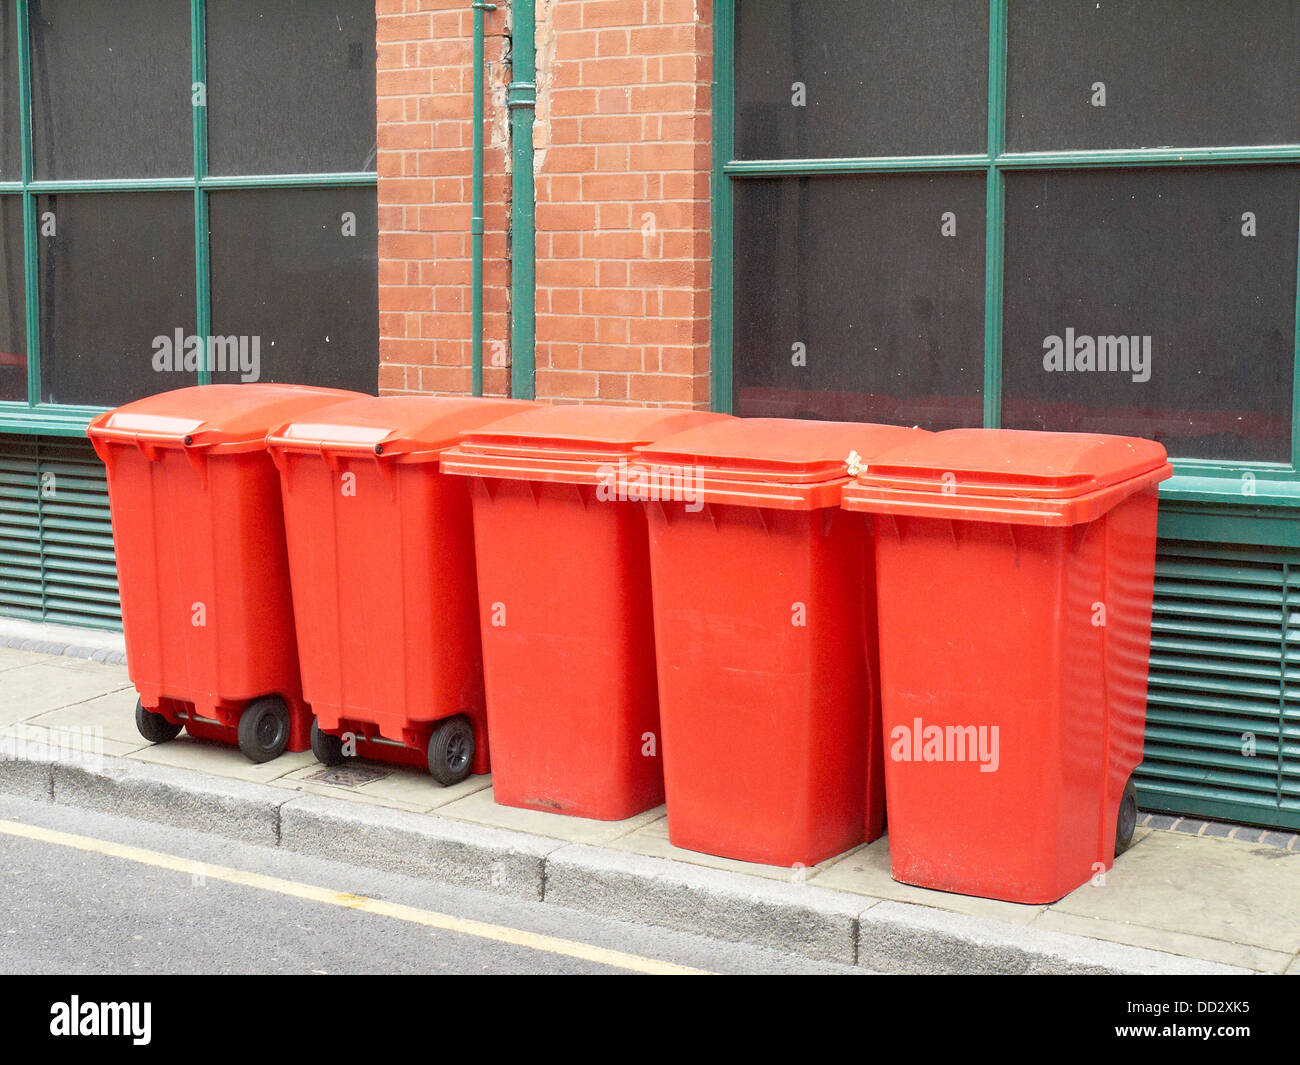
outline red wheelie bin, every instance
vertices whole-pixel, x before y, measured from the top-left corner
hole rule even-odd
[[[135,717],[141,734],[153,743],[171,740],[183,727],[194,737],[236,743],[249,758],[259,762],[308,747],[311,715],[302,698],[278,478],[264,445],[267,429],[288,417],[353,398],[356,393],[280,384],[200,385],[149,397],[97,416],[87,433],[106,468],[129,673],[140,696]]]
[[[876,559],[891,864],[894,878],[907,884],[1022,903],[1052,903],[1108,868],[1132,838],[1137,810],[1131,776],[1142,757],[1156,534],[1157,484],[1172,473],[1163,446],[1147,440],[1100,435],[969,429],[938,433],[878,457],[844,493],[844,508],[871,515]]]
[[[498,399],[397,396],[360,399],[308,414],[273,430],[267,444],[280,471],[304,691],[315,715],[311,738],[313,752],[323,764],[337,764],[353,754],[426,767],[440,784],[451,785],[489,769],[469,484],[441,471],[442,455],[463,431],[534,406],[528,402]]]
[[[602,406],[565,406],[537,408],[471,432],[443,461],[446,471],[472,478],[480,608],[493,761],[494,800],[502,804],[603,820],[620,820],[656,806],[664,800],[645,513],[640,502],[620,495],[618,478],[637,446],[688,427],[726,417],[705,412]]]
[[[683,498],[650,501],[648,507],[669,839],[675,846],[731,858],[786,867],[810,866],[881,834],[883,815],[883,783],[875,661],[874,585],[866,524],[839,509],[841,490],[858,463],[925,432],[884,425],[768,419],[742,419],[700,426],[639,449],[635,479],[650,485],[684,483],[692,488]]]

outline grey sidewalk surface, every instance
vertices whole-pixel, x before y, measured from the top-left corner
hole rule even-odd
[[[614,824],[497,806],[487,776],[442,789],[425,773],[371,762],[326,769],[305,752],[254,765],[236,749],[181,737],[152,747],[135,732],[134,695],[124,665],[0,646],[0,793],[137,818],[524,899],[886,972],[1061,973],[1300,973],[1300,849],[1140,827],[1135,843],[1106,876],[1050,906],[1026,906],[931,891],[896,883],[890,878],[887,838],[802,871],[760,866],[685,851],[670,845],[663,808]]]

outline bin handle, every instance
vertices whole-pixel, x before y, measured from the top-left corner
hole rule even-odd
[[[299,437],[290,437],[272,434],[267,436],[266,443],[268,447],[292,451],[314,452],[322,456],[329,454],[348,454],[365,457],[382,458],[402,454],[412,449],[409,441],[399,440],[386,440],[375,443],[352,441],[337,441]]]
[[[346,441],[300,437],[290,437],[279,434],[271,434],[266,437],[267,448],[314,453],[324,457],[331,455],[350,455],[378,460],[444,451],[448,445],[431,446],[428,442],[403,438],[387,438],[378,442]]]
[[[158,461],[160,451],[167,446],[174,446],[179,442],[187,459],[199,476],[202,489],[207,489],[207,469],[206,456],[202,449],[220,442],[216,433],[210,431],[188,434],[178,438],[176,434],[146,430],[130,430],[100,426],[91,433],[92,445],[108,471],[112,474],[112,455],[110,449],[101,446],[109,441],[134,445],[145,460],[152,463]]]
[[[125,443],[133,443],[142,450],[149,448],[155,449],[162,446],[179,443],[186,448],[210,446],[220,441],[213,439],[217,434],[209,430],[179,436],[173,432],[163,432],[139,429],[120,429],[108,426],[94,428],[93,435],[97,438]]]
[[[339,459],[346,455],[372,459],[388,486],[391,500],[396,500],[395,470],[382,459],[396,457],[409,453],[409,448],[400,450],[389,450],[393,444],[409,444],[409,441],[390,441],[370,444],[290,437],[272,434],[266,437],[267,448],[282,477],[283,484],[287,489],[289,484],[289,469],[285,454],[290,451],[318,455],[333,475],[339,471]]]

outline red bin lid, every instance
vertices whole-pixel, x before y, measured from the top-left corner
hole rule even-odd
[[[632,499],[639,493],[648,497],[791,510],[809,510],[840,505],[841,488],[862,462],[903,442],[931,435],[924,430],[854,421],[811,421],[773,417],[747,417],[692,429],[637,450],[637,465],[624,476],[624,492]]]
[[[460,445],[446,453],[443,471],[465,475],[556,481],[587,484],[603,480],[607,463],[630,459],[637,447],[701,424],[732,420],[726,415],[700,411],[604,405],[564,405],[539,407],[463,433]]]
[[[959,429],[938,433],[882,454],[864,468],[854,485],[845,490],[844,504],[851,509],[954,517],[1042,524],[1070,524],[1095,518],[1124,498],[1172,475],[1164,446],[1151,440],[1113,435],[986,429]]]
[[[189,387],[142,398],[95,417],[88,426],[88,435],[97,443],[125,443],[143,446],[235,451],[262,446],[269,428],[307,411],[359,397],[361,393],[289,384],[256,383],[248,384],[218,384]]]
[[[535,406],[529,401],[496,398],[417,396],[367,397],[310,412],[272,430],[266,442],[271,449],[316,452],[364,453],[395,457],[405,455],[428,455],[440,452],[457,442],[465,430]]]
[[[731,476],[790,484],[812,483],[849,476],[850,455],[854,453],[862,460],[929,434],[920,429],[868,423],[833,422],[772,418],[734,419],[697,427],[637,449],[640,460],[696,465]]]
[[[557,405],[541,406],[465,433],[465,445],[486,445],[524,450],[575,450],[628,451],[702,422],[723,420],[727,416],[706,412],[672,409],[603,405]]]

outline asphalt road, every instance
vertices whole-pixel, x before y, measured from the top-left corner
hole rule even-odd
[[[852,973],[858,970],[495,896],[181,830],[0,796],[0,974],[309,974],[472,974],[477,973],[604,974],[672,972],[679,968],[726,973]]]

